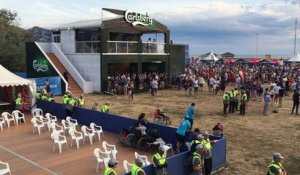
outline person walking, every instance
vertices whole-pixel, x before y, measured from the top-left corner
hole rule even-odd
[[[268,116],[268,114],[270,106],[271,100],[271,96],[268,91],[270,89],[266,88],[265,91],[264,98],[263,96],[264,101],[263,114],[263,115]]]
[[[153,155],[152,159],[155,170],[154,169],[154,174],[157,175],[165,175],[169,174],[167,172],[167,160],[165,155],[164,154],[164,147],[162,146],[161,145],[158,149],[158,153],[157,153],[154,155]]]
[[[186,115],[188,119],[190,122],[191,126],[190,126],[192,130],[193,124],[193,123],[195,112],[195,103],[194,102],[189,106],[188,106],[187,110],[187,114]]]
[[[281,163],[282,159],[284,159],[284,157],[279,153],[273,153],[273,162],[272,160],[268,167],[268,171],[267,175],[287,175],[287,173],[285,169],[284,168]]]
[[[223,113],[226,117],[227,113],[227,111],[229,104],[230,97],[229,96],[229,92],[225,92],[223,96]]]
[[[114,171],[116,168],[118,163],[119,162],[114,159],[110,159],[108,163],[108,167],[106,169],[105,167],[104,175],[116,175],[118,174]]]
[[[297,91],[295,91],[293,97],[293,106],[291,114],[292,116],[295,108],[296,114],[296,115],[300,115],[298,114],[299,100],[299,92]]]
[[[242,115],[245,115],[246,107],[247,99],[248,99],[245,89],[244,91],[243,89],[241,98],[240,103],[240,113],[238,114]]]
[[[146,175],[145,171],[141,168],[143,164],[143,161],[141,159],[137,158],[136,160],[135,158],[135,164],[132,165],[131,170],[131,175]]]

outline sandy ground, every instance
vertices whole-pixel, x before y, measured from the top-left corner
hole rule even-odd
[[[181,116],[186,113],[187,106],[192,102],[196,102],[196,118],[194,126],[200,128],[200,130],[208,130],[210,133],[212,128],[219,120],[225,127],[225,136],[227,140],[227,160],[229,167],[219,173],[221,175],[235,175],[266,174],[268,165],[272,158],[272,152],[281,152],[285,158],[283,164],[289,175],[300,175],[300,116],[290,115],[292,104],[292,100],[291,96],[283,98],[283,108],[277,113],[272,113],[268,116],[263,116],[262,113],[263,102],[251,101],[247,104],[245,117],[237,114],[231,114],[226,117],[222,115],[223,104],[221,95],[211,95],[205,90],[196,97],[189,96],[185,96],[183,90],[179,91],[174,89],[159,91],[158,96],[154,97],[150,97],[148,93],[135,94],[133,102],[129,102],[127,96],[116,96],[93,94],[86,96],[86,108],[90,108],[96,100],[100,106],[108,99],[111,103],[111,113],[134,117],[135,118],[142,112],[146,112],[148,120],[152,120],[152,115],[156,107],[162,108],[171,118],[173,127],[176,127]],[[56,97],[56,101],[62,101],[62,97]]]

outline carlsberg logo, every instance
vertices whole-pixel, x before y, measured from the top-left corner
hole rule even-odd
[[[37,60],[33,60],[33,67],[38,73],[39,71],[44,72],[48,71],[48,66],[46,62],[38,62]]]
[[[154,19],[150,18],[146,13],[146,15],[134,12],[132,12],[128,10],[125,13],[125,18],[127,22],[132,24],[133,26],[140,25],[147,26],[152,25],[152,20]]]

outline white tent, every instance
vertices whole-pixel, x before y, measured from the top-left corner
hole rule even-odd
[[[213,52],[209,52],[211,53],[206,57],[201,60],[210,61],[217,61],[220,59],[218,58],[217,58]]]
[[[17,86],[22,86],[26,85],[28,86],[30,91],[29,98],[31,102],[31,105],[35,103],[35,100],[34,95],[36,91],[36,87],[35,82],[34,82],[30,80],[25,79],[16,75],[8,70],[0,64],[0,87]]]
[[[288,58],[288,62],[300,62],[300,55],[298,51],[297,52],[294,56],[289,59]]]

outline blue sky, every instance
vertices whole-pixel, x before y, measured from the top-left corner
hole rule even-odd
[[[171,31],[171,39],[176,43],[190,44],[190,55],[197,55],[212,51],[219,53],[223,53],[229,51],[238,54],[255,55],[256,41],[256,32],[258,32],[259,47],[258,54],[287,55],[293,55],[293,46],[294,24],[295,17],[300,17],[300,0],[197,0],[149,0],[145,1],[131,0],[34,0],[0,0],[0,8],[5,8],[17,11],[21,20],[19,21],[20,27],[29,28],[36,26],[47,27],[59,24],[80,20],[101,18],[101,8],[105,7],[109,8],[124,9],[128,9],[143,13],[147,12],[150,16],[168,26]]]

